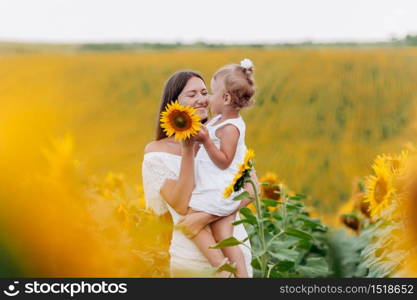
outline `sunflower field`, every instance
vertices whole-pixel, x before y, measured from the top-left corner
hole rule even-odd
[[[414,247],[416,243],[416,191],[415,149],[412,143],[417,135],[416,111],[417,89],[417,49],[412,47],[382,48],[276,48],[175,49],[108,52],[59,47],[46,50],[30,47],[20,52],[4,51],[0,44],[0,228],[0,276],[168,277],[168,250],[172,226],[169,216],[158,218],[145,208],[140,173],[144,146],[154,138],[159,102],[165,80],[178,69],[199,70],[208,85],[212,74],[223,65],[248,57],[254,62],[257,89],[255,105],[242,113],[247,126],[246,142],[256,153],[254,165],[261,180],[259,204],[241,210],[242,219],[250,235],[253,251],[255,275],[261,277],[392,277],[417,275]]]

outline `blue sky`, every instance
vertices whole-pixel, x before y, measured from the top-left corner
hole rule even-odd
[[[402,37],[408,33],[417,33],[417,0],[272,0],[211,0],[207,1],[177,0],[166,1],[158,0],[145,1],[117,0],[0,0],[0,40],[21,41],[72,42],[149,41],[171,42],[176,41],[189,42],[198,41],[221,42],[293,42],[309,40],[320,41],[369,41],[384,40],[393,37]]]

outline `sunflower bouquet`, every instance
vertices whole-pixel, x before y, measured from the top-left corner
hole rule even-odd
[[[181,105],[177,100],[168,104],[165,109],[161,114],[160,125],[168,137],[174,136],[176,141],[180,141],[188,139],[192,136],[196,135],[199,131],[201,127],[201,117],[197,114],[195,109],[189,106],[185,106]]]

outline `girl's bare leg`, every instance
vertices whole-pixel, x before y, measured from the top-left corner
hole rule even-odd
[[[220,249],[210,249],[209,247],[214,245],[217,243],[216,242],[211,232],[206,228],[202,230],[193,238],[193,241],[208,260],[210,264],[214,267],[219,267],[223,262],[225,258],[225,257]]]
[[[224,217],[210,224],[212,232],[217,243],[225,239],[233,236],[233,226],[231,223],[235,220],[236,214],[232,214],[232,215]],[[230,247],[224,248],[222,250],[225,256],[229,258],[232,263],[236,263],[237,271],[237,276],[241,278],[247,278],[248,276],[247,270],[243,253],[239,246]]]
[[[213,234],[209,231],[207,226],[199,232],[192,240],[200,250],[214,268],[216,268],[225,262],[225,257],[220,249],[211,249],[208,247],[215,245],[216,241],[214,238]],[[196,212],[190,209],[188,214]]]

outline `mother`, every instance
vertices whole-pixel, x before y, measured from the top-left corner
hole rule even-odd
[[[156,140],[146,145],[142,169],[144,190],[147,207],[152,209],[156,214],[162,215],[169,211],[175,226],[180,222],[188,234],[174,227],[172,238],[169,250],[170,256],[170,269],[171,277],[190,276],[205,276],[204,270],[208,270],[211,266],[203,254],[188,237],[195,235],[205,226],[219,217],[203,214],[206,219],[196,218],[196,214],[189,215],[185,219],[180,217],[186,214],[191,194],[194,188],[194,159],[197,142],[193,138],[181,143],[176,141],[171,137],[167,137],[161,128],[158,117]],[[204,121],[208,116],[208,92],[202,76],[192,71],[179,71],[170,77],[165,86],[160,105],[159,114],[164,111],[167,104],[178,99],[181,104],[193,107]],[[241,245],[249,276],[252,277],[250,244],[248,240],[244,243],[249,247]],[[240,240],[246,239],[247,234],[242,224],[234,227],[234,237]],[[247,205],[251,200],[244,199],[240,208]],[[251,193],[253,192],[248,186],[247,190]],[[235,218],[239,219],[238,213]]]

